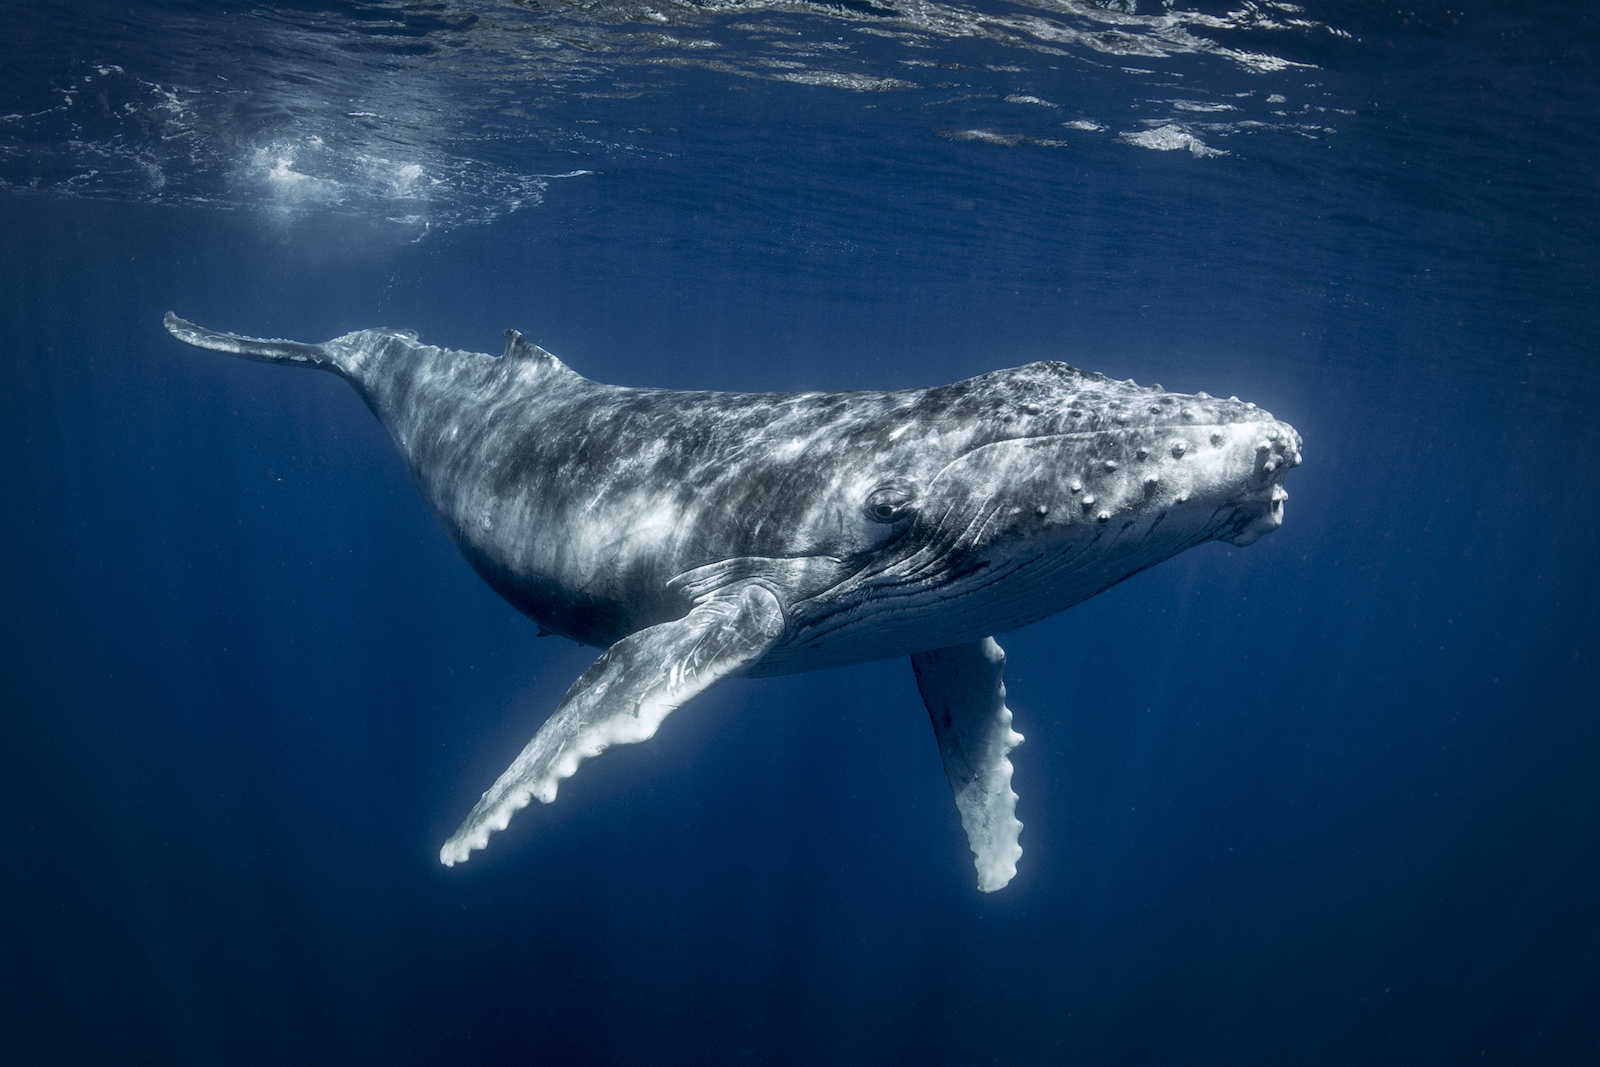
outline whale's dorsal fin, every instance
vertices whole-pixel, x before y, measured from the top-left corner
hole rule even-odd
[[[557,357],[540,346],[529,341],[516,329],[508,329],[503,332],[506,339],[506,347],[501,359],[512,360],[557,370],[578,377],[577,373],[570,368]]]
[[[508,329],[503,332],[507,343],[502,358],[541,361],[550,361],[559,366],[565,366],[558,358],[540,346],[529,341],[518,330]]]
[[[503,333],[506,339],[506,347],[502,358],[533,359],[556,359],[553,355],[539,346],[527,340],[524,335],[514,329],[506,329]]]

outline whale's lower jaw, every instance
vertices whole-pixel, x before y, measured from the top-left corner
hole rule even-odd
[[[905,588],[879,587],[817,618],[804,620],[744,672],[749,677],[768,677],[895,658],[972,641],[1021,628],[1059,613],[1178,553],[1226,534],[1214,526],[1180,525],[1181,520],[1158,515],[1125,522],[1120,534],[1054,546],[1050,555],[1035,553],[994,564],[957,583],[937,582]]]
[[[1288,496],[1287,491],[1279,484],[1274,484],[1268,493],[1260,499],[1252,500],[1240,506],[1236,514],[1236,532],[1220,539],[1239,547],[1246,547],[1253,544],[1267,534],[1276,530],[1283,524],[1284,504]]]

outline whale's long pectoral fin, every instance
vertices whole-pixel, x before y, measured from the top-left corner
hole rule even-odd
[[[580,763],[614,745],[637,743],[651,738],[667,715],[761,656],[784,630],[783,612],[776,595],[760,584],[745,581],[702,599],[684,618],[638,631],[613,645],[571,687],[558,708],[504,773],[483,796],[440,852],[441,862],[450,867],[469,858],[472,851],[485,847],[491,834],[505,828],[513,814],[536,797],[545,804],[554,800],[560,782],[574,774]]]
[[[1011,726],[1013,713],[1006,707],[1003,677],[1005,653],[992,638],[912,655],[911,659],[920,691],[932,720],[943,761],[975,859],[980,892],[995,892],[1012,880],[1022,850],[1017,841],[1023,825],[1014,816],[1017,794],[1011,789],[1012,767],[1007,754],[1024,740]]]

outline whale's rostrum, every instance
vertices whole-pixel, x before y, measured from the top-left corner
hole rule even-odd
[[[991,636],[1049,617],[1189,547],[1217,539],[1245,546],[1282,524],[1285,473],[1301,461],[1299,434],[1252,404],[1119,382],[1057,362],[1035,363],[941,386],[890,392],[722,393],[611,386],[589,381],[512,330],[502,357],[423,345],[413,331],[367,329],[320,344],[243,337],[199,328],[168,313],[166,328],[183,342],[252,359],[321,368],[347,379],[389,431],[424,497],[466,559],[494,589],[543,629],[604,650],[440,851],[447,866],[465,860],[535,797],[547,803],[580,763],[614,745],[647,740],[668,714],[729,675],[769,676],[909,655],[932,722],[984,892],[1007,885],[1021,852],[1008,752],[1023,741],[1004,702],[1003,653]]]

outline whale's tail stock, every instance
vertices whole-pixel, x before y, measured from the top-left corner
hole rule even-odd
[[[211,330],[194,324],[168,311],[164,317],[164,326],[173,337],[192,346],[268,363],[319,368],[341,375],[361,389],[363,380],[369,377],[374,360],[396,345],[403,350],[416,350],[419,346],[416,332],[408,329],[371,329],[359,331],[317,344],[277,338],[259,338]]]
[[[171,336],[192,346],[268,363],[315,367],[340,374],[364,394],[379,376],[378,367],[386,365],[392,370],[397,364],[420,358],[444,358],[450,360],[492,358],[476,353],[457,352],[421,344],[417,332],[411,329],[381,328],[361,330],[317,344],[274,338],[259,338],[211,330],[189,322],[168,310],[162,322]],[[577,376],[563,362],[513,329],[507,331],[504,358],[531,362],[560,375]]]
[[[283,339],[255,338],[210,330],[187,321],[170,311],[164,317],[164,326],[173,337],[195,347],[227,353],[258,361],[310,366],[341,372],[347,370],[331,344],[310,344]]]

